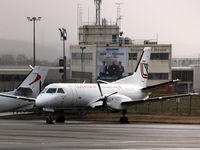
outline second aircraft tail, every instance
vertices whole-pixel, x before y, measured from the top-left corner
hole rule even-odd
[[[39,92],[40,94],[41,88],[41,87],[43,84],[48,72],[48,67],[39,66],[35,66],[33,70],[28,74],[24,81],[22,81],[22,83],[16,88],[15,95],[19,95],[24,96],[34,97],[38,96]]]
[[[143,51],[139,61],[136,67],[135,72],[131,75],[122,79],[118,80],[112,83],[121,84],[133,84],[139,86],[143,88],[146,87],[148,76],[148,71],[150,59],[151,49],[151,47],[145,47]]]

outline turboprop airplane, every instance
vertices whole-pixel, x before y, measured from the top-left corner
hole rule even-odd
[[[152,48],[146,47],[143,51],[138,64],[134,73],[134,74],[124,78],[111,83],[105,82],[102,84],[99,82],[90,84],[80,83],[76,84],[58,83],[51,84],[45,87],[45,88],[37,98],[36,101],[36,106],[45,108],[44,110],[54,111],[59,110],[64,110],[70,108],[85,108],[90,107],[92,108],[103,107],[112,111],[122,111],[123,116],[119,119],[121,123],[128,123],[128,119],[125,115],[129,106],[139,103],[173,98],[194,95],[192,94],[186,94],[169,96],[149,98],[150,93],[154,88],[154,90],[159,87],[164,86],[178,82],[178,80],[175,80],[160,84],[152,86],[147,87],[148,71],[150,59],[151,49]],[[58,116],[57,122],[64,122],[65,120],[64,116]],[[52,120],[50,116],[47,119],[47,123],[51,123]]]
[[[13,91],[5,92],[0,93],[0,112],[8,112],[12,111],[15,112],[20,111],[24,111],[30,109],[32,109],[35,103],[35,99],[39,94],[41,91],[41,87],[43,84],[48,72],[48,67],[36,66],[32,69],[32,70],[27,76],[23,82],[15,89]]]

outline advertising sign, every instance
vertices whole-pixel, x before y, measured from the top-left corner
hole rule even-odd
[[[97,66],[98,64],[97,71],[98,79],[105,80],[116,80],[122,78],[126,73],[126,48],[98,48],[98,61]]]

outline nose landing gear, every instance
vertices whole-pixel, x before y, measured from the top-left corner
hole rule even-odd
[[[65,122],[65,118],[64,113],[63,111],[59,111],[57,116],[56,119],[56,123],[64,123]],[[46,119],[46,124],[53,124],[53,120],[51,116],[51,114],[50,112]]]
[[[53,124],[53,120],[50,113],[49,113],[48,117],[46,119],[46,124]]]

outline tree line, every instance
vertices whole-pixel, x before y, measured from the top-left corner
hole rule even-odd
[[[26,55],[22,54],[17,55],[17,56],[10,54],[4,54],[0,56],[0,65],[32,65],[33,63],[33,59],[31,58],[27,58]],[[38,60],[37,58],[36,63],[36,65],[51,66],[57,66],[58,64],[58,62],[57,61],[51,62],[50,62],[46,60]]]

